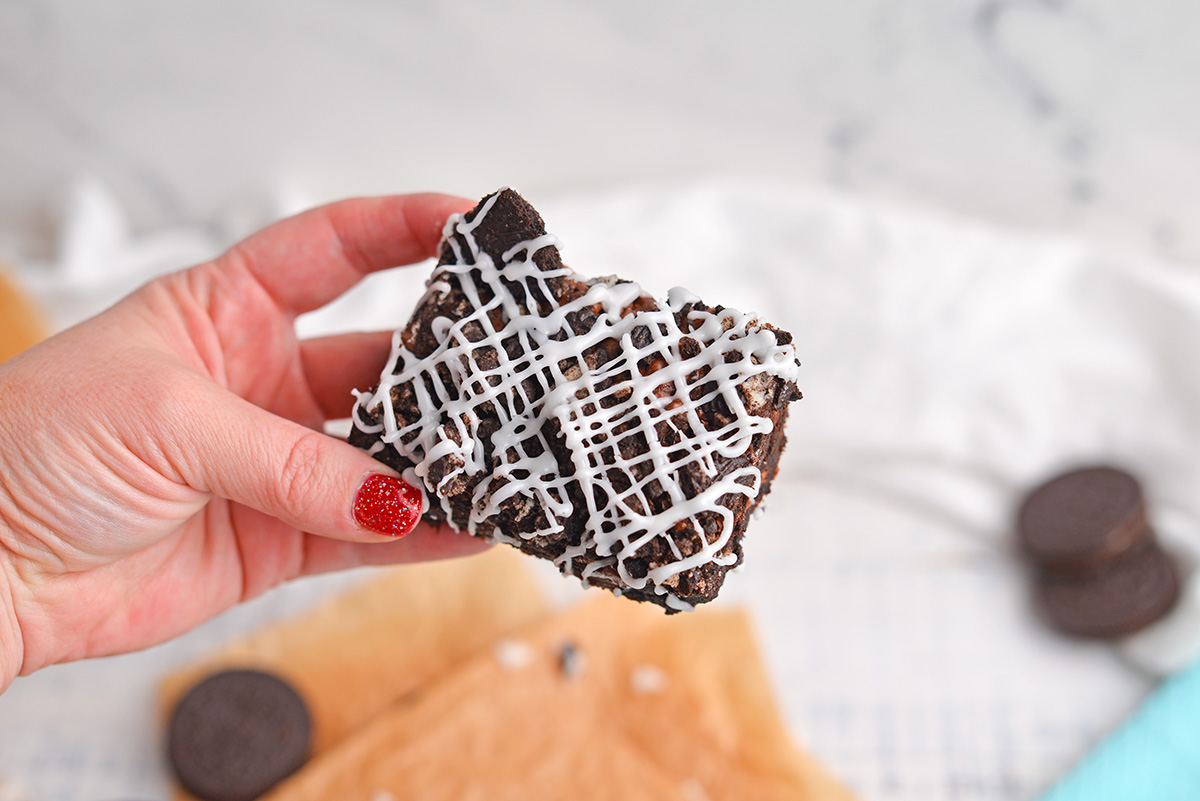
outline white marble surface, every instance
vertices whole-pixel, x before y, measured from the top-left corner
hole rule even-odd
[[[1200,6],[1187,0],[962,0],[757,1],[730,3],[535,0],[502,6],[480,0],[395,3],[280,0],[204,2],[3,0],[0,9],[0,224],[12,247],[44,247],[53,195],[79,172],[95,172],[118,189],[140,225],[202,220],[267,186],[299,186],[316,198],[429,186],[476,196],[504,183],[542,194],[717,173],[839,185],[867,194],[952,208],[1026,225],[1077,230],[1100,242],[1200,259],[1200,51],[1194,45]]]

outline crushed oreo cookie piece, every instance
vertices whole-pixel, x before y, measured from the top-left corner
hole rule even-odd
[[[587,662],[585,652],[572,642],[568,642],[559,647],[559,665],[562,675],[569,679],[577,678],[585,671]]]

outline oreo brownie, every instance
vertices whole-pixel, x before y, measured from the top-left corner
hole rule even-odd
[[[799,366],[789,335],[750,315],[704,303],[680,288],[658,302],[632,282],[612,277],[585,279],[562,265],[557,245],[535,210],[515,192],[506,189],[485,197],[475,209],[447,221],[437,266],[408,325],[398,333],[379,386],[358,396],[351,440],[422,488],[424,517],[553,561],[588,584],[677,611],[715,598],[728,570],[740,563],[748,517],[767,492],[778,467],[789,403],[801,397],[794,380]]]

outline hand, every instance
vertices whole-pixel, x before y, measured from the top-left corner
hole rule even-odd
[[[297,341],[293,325],[296,315],[328,303],[371,272],[433,256],[445,218],[473,204],[448,196],[418,195],[344,201],[272,225],[212,261],[152,282],[107,311],[0,366],[0,691],[15,677],[57,662],[137,650],[181,633],[233,605],[293,577],[358,565],[431,559],[471,553],[487,546],[473,537],[420,524],[406,535],[416,517],[405,484],[367,454],[320,432],[325,420],[350,416],[353,389],[375,385],[390,350],[390,333],[355,334]]]

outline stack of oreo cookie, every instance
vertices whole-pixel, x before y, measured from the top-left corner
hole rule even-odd
[[[1021,548],[1035,566],[1035,596],[1041,612],[1054,628],[1072,635],[1095,638],[1117,638],[1134,633],[1163,617],[1176,603],[1180,590],[1178,571],[1172,557],[1162,549],[1148,520],[1144,496],[1139,482],[1127,472],[1110,466],[1093,466],[1065,472],[1039,485],[1026,497],[1019,510],[1016,529]]]

